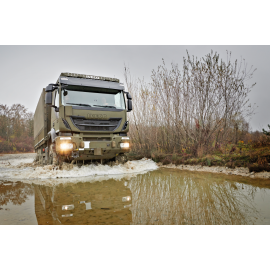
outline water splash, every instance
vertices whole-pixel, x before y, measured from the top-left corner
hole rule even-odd
[[[55,179],[55,181],[45,181],[48,182],[66,182],[69,178],[68,182],[73,182],[73,178],[79,179],[86,177],[90,180],[98,177],[99,176],[103,176],[101,177],[103,180],[105,175],[107,179],[114,178],[121,178],[126,175],[135,176],[138,174],[143,173],[154,170],[158,168],[157,164],[153,161],[144,157],[143,159],[135,161],[129,161],[122,165],[116,165],[112,166],[104,165],[98,164],[100,165],[89,164],[91,165],[85,165],[79,168],[78,166],[73,166],[73,168],[69,169],[68,166],[61,170],[57,167],[51,166],[53,165],[39,166],[34,168],[29,165],[29,159],[20,160],[20,162],[17,160],[7,160],[5,165],[2,164],[0,168],[0,179],[16,180],[40,180]]]

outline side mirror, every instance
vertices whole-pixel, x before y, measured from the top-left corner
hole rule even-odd
[[[55,84],[49,84],[45,89],[46,92],[50,92],[53,91],[59,87]]]
[[[45,96],[45,104],[50,106],[51,107],[55,108],[55,111],[58,112],[59,112],[59,108],[57,106],[53,105],[52,104],[52,92],[47,92]]]
[[[131,97],[130,93],[127,92],[126,95],[128,100],[132,100],[132,95]]]
[[[52,92],[47,92],[45,96],[45,104],[50,105],[52,105]]]
[[[127,103],[128,107],[127,105],[128,109],[127,112],[133,111],[132,110],[132,100],[128,99]]]

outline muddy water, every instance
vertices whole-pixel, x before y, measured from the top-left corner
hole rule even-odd
[[[55,179],[54,182],[37,179],[29,180],[0,179],[0,224],[141,224],[270,224],[270,180],[259,180],[242,177],[208,173],[200,173],[163,168],[148,172],[142,172],[135,175],[95,176],[78,178]]]

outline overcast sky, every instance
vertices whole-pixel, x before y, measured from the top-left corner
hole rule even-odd
[[[253,82],[257,83],[250,95],[250,99],[251,103],[256,103],[258,107],[250,123],[253,130],[265,128],[270,124],[270,88],[269,84],[270,76],[269,68],[270,60],[270,46],[0,46],[0,57],[1,91],[0,104],[4,104],[11,105],[15,103],[20,103],[26,106],[30,111],[34,112],[42,89],[50,83],[55,83],[61,72],[71,72],[120,78],[120,82],[124,82],[124,63],[130,68],[131,74],[135,77],[144,77],[146,81],[150,80],[151,71],[161,64],[163,57],[168,67],[172,61],[181,64],[184,56],[186,56],[186,49],[190,54],[201,58],[212,50],[216,51],[220,54],[221,58],[226,59],[226,50],[231,51],[233,59],[245,58],[249,66],[253,65],[257,70],[254,75]]]

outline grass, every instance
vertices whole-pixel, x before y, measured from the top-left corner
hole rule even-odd
[[[162,151],[154,150],[149,153],[145,155],[132,152],[128,154],[129,160],[140,159],[143,157],[147,157],[158,163],[159,161],[164,165],[170,164],[181,165],[181,164],[188,165],[216,166],[222,166],[231,168],[242,167],[248,167],[250,172],[270,171],[270,167],[268,163],[270,163],[270,139],[267,138],[266,142],[261,144],[255,143],[246,144],[240,143],[227,145],[226,148],[215,150],[217,149],[212,149],[211,153],[205,154],[200,157],[196,157],[186,153],[165,153]]]

